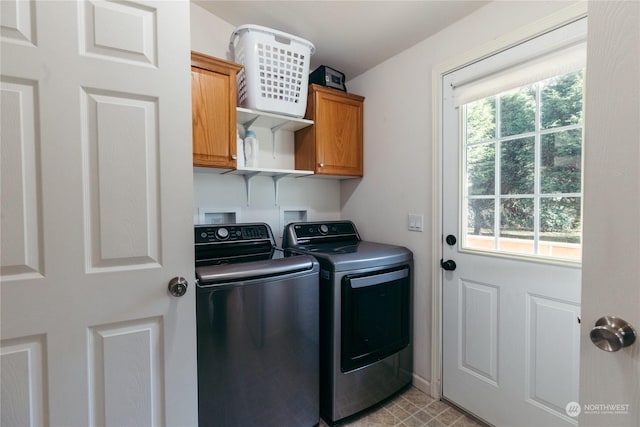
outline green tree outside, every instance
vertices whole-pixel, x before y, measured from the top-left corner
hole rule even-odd
[[[583,70],[550,79],[498,95],[482,99],[466,105],[466,156],[467,160],[468,232],[475,235],[494,235],[495,203],[499,196],[499,236],[533,239],[534,225],[535,181],[539,180],[539,231],[541,240],[579,243],[581,232],[581,182],[583,78]],[[539,149],[536,151],[536,134],[539,138]],[[538,161],[539,176],[534,175]],[[496,175],[501,178],[496,189]],[[536,112],[539,116],[536,126]]]

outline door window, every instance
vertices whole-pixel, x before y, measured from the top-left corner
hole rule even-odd
[[[463,211],[461,222],[463,249],[565,259],[579,261],[581,256],[581,240],[583,92],[584,70],[562,74],[461,105],[463,150]]]

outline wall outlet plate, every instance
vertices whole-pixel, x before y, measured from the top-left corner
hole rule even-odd
[[[278,236],[282,237],[283,232],[286,225],[293,222],[304,222],[309,220],[309,209],[304,207],[280,207],[280,226],[278,232]]]
[[[240,223],[240,212],[239,208],[216,208],[200,207],[198,210],[198,220],[197,224],[221,224]]]

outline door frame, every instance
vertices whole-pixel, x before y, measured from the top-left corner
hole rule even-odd
[[[430,393],[432,397],[440,399],[442,392],[442,294],[443,278],[440,263],[442,256],[442,239],[437,236],[443,236],[442,218],[442,185],[443,181],[442,170],[443,136],[442,115],[442,99],[443,93],[442,82],[443,76],[510,48],[516,45],[534,38],[542,34],[587,16],[587,2],[579,2],[523,27],[495,39],[490,42],[454,57],[450,60],[435,67],[432,72],[432,179],[433,184],[432,192],[433,219],[431,224],[432,236],[432,251],[433,255],[431,264],[432,278],[432,309],[431,370]]]

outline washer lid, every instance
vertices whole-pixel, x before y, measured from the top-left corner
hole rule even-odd
[[[297,273],[317,273],[318,269],[318,263],[313,257],[305,255],[278,258],[274,258],[266,260],[228,264],[222,264],[196,267],[196,274],[199,287],[204,287],[228,284],[235,282],[272,278]]]

